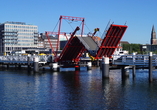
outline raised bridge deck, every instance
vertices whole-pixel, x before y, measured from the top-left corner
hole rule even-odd
[[[120,42],[121,39],[127,28],[127,26],[125,25],[117,25],[111,24],[109,29],[108,29],[106,34],[103,40],[102,41],[101,45],[99,47],[98,44],[90,37],[82,37],[72,36],[67,43],[60,55],[58,61],[61,62],[78,62],[82,54],[86,49],[90,55],[96,59],[100,59],[104,56],[111,57],[111,56],[114,52]]]

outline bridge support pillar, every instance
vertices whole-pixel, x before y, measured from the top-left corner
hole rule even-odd
[[[122,72],[122,79],[128,78],[129,76],[129,68],[128,68],[125,66],[123,66],[121,70]]]
[[[77,66],[75,66],[75,71],[80,71],[80,66],[75,65]]]
[[[92,61],[92,65],[98,67],[100,66],[99,61],[100,60],[94,60],[96,61]]]
[[[15,65],[16,69],[18,66],[16,63]]]
[[[87,62],[87,70],[91,70],[92,68],[92,62]]]
[[[9,64],[7,64],[7,70],[9,68]]]
[[[34,72],[39,72],[39,58],[38,57],[34,57]]]
[[[21,65],[19,64],[18,63],[18,68],[21,69]]]
[[[136,70],[136,66],[134,66],[136,65],[132,66],[132,70],[133,78],[137,75],[135,74]]]
[[[96,60],[96,66],[99,67],[100,66],[99,61],[100,60]]]
[[[52,63],[52,70],[55,71],[60,71],[60,69],[58,65],[58,63]]]
[[[149,55],[149,82],[152,82],[153,81],[152,76],[152,68],[153,70],[152,61],[152,52],[150,52]]]
[[[109,78],[109,58],[107,57],[103,57],[102,60],[101,64],[102,72],[102,77],[105,78]]]

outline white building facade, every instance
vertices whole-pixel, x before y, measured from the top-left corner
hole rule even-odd
[[[17,50],[21,50],[25,48],[37,48],[38,40],[38,26],[34,25],[30,25],[23,22],[6,22],[2,24],[0,24],[0,53],[9,53],[15,50],[15,51]]]

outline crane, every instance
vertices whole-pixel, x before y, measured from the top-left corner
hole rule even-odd
[[[47,38],[51,49],[52,49],[52,54],[53,52],[54,57],[57,57],[57,55],[54,48],[53,47],[49,36],[52,35],[58,35],[58,32],[54,32],[46,31],[45,34]],[[67,41],[68,39],[68,38],[65,32],[60,32],[60,35],[62,35],[66,36]],[[57,52],[57,49],[56,50]]]
[[[53,53],[55,58],[57,59],[58,58],[57,54],[58,55],[59,46],[60,40],[60,35],[64,35],[65,36],[67,40],[69,40],[65,32],[60,32],[61,30],[62,19],[64,19],[72,21],[81,21],[82,27],[81,31],[81,35],[82,37],[84,26],[84,18],[80,17],[65,16],[62,16],[62,14],[59,18],[59,23],[58,32],[50,32],[46,31],[45,34],[47,38],[50,45],[51,50],[52,48],[52,53]],[[54,50],[54,46],[53,48],[49,35],[58,35],[57,43],[56,46],[56,50]],[[76,30],[75,29],[71,36],[75,36],[73,35],[75,34],[77,30],[78,30],[81,28],[77,29],[79,28],[77,26]]]

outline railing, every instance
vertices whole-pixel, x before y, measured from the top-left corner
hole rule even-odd
[[[44,55],[38,56],[25,56],[27,55],[19,56],[14,56],[8,55],[10,56],[0,56],[0,62],[11,62],[9,63],[14,62],[14,63],[17,62],[22,62],[20,63],[25,62],[29,61],[28,60],[28,57],[30,57],[29,60],[31,62],[33,62],[35,57],[38,57],[39,59],[39,63],[43,62],[47,62],[48,56]]]
[[[148,66],[149,64],[149,55],[113,55],[112,58],[113,56],[112,64],[117,65],[131,65],[144,66]],[[27,63],[28,59],[29,56],[29,59],[30,63],[33,63],[35,57],[36,59],[36,56],[39,60],[39,63],[44,63],[48,62],[48,57],[50,57],[46,55],[42,55],[38,56],[40,55],[26,56],[27,55],[19,56],[14,56],[11,55],[7,56],[0,56],[0,62],[1,62],[5,63],[3,62],[16,63]],[[157,55],[153,55],[152,58],[152,64],[153,66],[157,66]]]
[[[118,55],[113,55],[113,59],[112,64],[119,65],[133,65],[144,66],[148,66],[149,62],[149,55],[120,55],[122,56]],[[157,55],[153,55],[152,58],[152,62],[153,66],[157,66]]]

